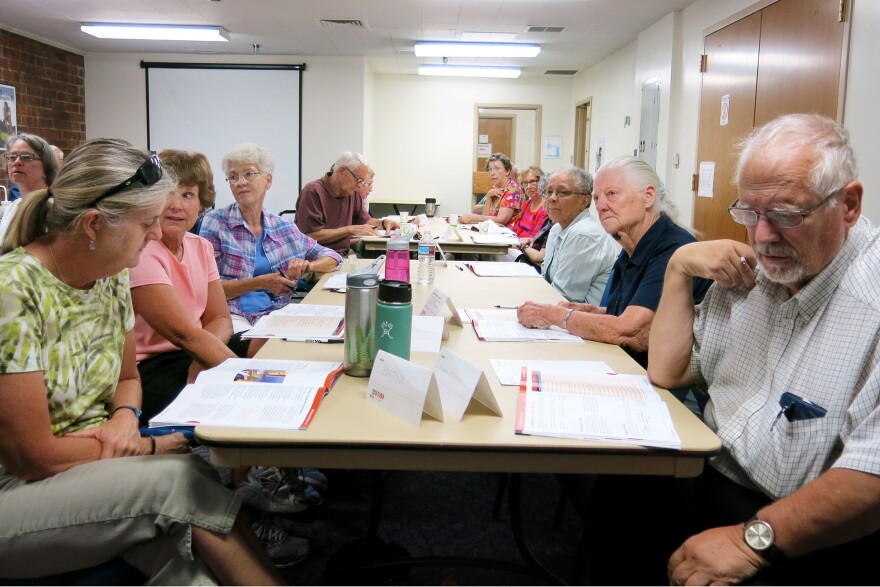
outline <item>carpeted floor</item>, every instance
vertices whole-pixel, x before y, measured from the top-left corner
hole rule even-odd
[[[384,492],[384,504],[378,534],[381,541],[369,542],[370,549],[360,549],[361,557],[374,564],[390,557],[479,557],[501,562],[491,569],[451,564],[420,566],[410,568],[351,570],[349,563],[357,548],[343,548],[366,535],[369,519],[372,473],[324,470],[332,486],[324,493],[325,503],[312,514],[313,520],[296,522],[297,533],[312,540],[311,552],[305,562],[284,572],[291,584],[482,585],[523,585],[546,584],[548,580],[512,571],[523,564],[512,535],[506,491],[498,519],[493,519],[493,507],[500,477],[495,474],[415,472],[386,472],[381,475]],[[524,475],[522,486],[521,509],[525,539],[536,558],[551,572],[566,581],[572,581],[583,523],[570,504],[565,505],[558,530],[553,527],[561,489],[553,475]],[[573,582],[583,582],[580,574]]]

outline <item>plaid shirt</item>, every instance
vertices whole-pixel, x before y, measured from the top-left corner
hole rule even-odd
[[[212,211],[204,217],[199,234],[212,244],[221,280],[247,279],[253,277],[256,254],[257,238],[251,231],[241,213],[236,202],[227,207]],[[343,260],[336,252],[320,245],[313,239],[300,232],[294,223],[263,209],[262,213],[263,235],[263,249],[273,271],[284,270],[291,259],[298,258],[310,261],[329,256],[339,263]],[[289,304],[292,293],[281,296],[272,296],[273,305],[257,314],[246,314],[242,311],[239,298],[228,299],[230,312],[244,317],[252,324],[261,316]]]
[[[722,452],[710,461],[716,469],[740,485],[761,491],[775,500],[790,495],[832,467],[842,467],[880,476],[880,305],[877,294],[880,283],[880,239],[866,245],[877,234],[864,218],[849,233],[846,243],[829,265],[792,297],[783,285],[772,283],[759,272],[754,289],[711,287],[698,311],[694,325],[695,343],[690,364],[697,383],[708,386],[710,398],[703,417],[722,440]],[[788,391],[827,409],[825,417],[790,421],[781,414],[780,397]]]

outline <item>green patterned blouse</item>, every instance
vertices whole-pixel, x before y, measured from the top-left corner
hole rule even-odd
[[[54,277],[39,260],[21,248],[0,256],[0,373],[42,372],[46,386],[48,407],[53,433],[58,436],[100,424],[107,418],[109,405],[119,379],[125,335],[134,325],[127,270],[115,276],[99,280],[87,291],[71,288]]]

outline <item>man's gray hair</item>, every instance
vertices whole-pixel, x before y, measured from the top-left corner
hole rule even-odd
[[[808,187],[818,196],[823,197],[858,179],[858,167],[847,129],[832,119],[818,114],[790,114],[779,117],[756,129],[738,145],[741,149],[734,175],[734,183],[739,186],[742,176],[743,168],[752,158],[761,157],[763,152],[782,145],[789,149],[798,149],[808,146],[812,148],[816,155],[816,162],[807,179]]]
[[[359,153],[351,151],[344,151],[338,158],[331,168],[331,171],[341,167],[346,167],[352,172],[362,165],[369,167],[369,163],[363,155]]]

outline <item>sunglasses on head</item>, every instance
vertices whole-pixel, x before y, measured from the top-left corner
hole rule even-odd
[[[93,200],[89,207],[93,207],[100,201],[108,197],[116,194],[126,189],[135,183],[139,183],[145,186],[155,185],[161,178],[163,174],[161,163],[155,151],[151,151],[151,155],[137,170],[131,177],[103,193]]]

